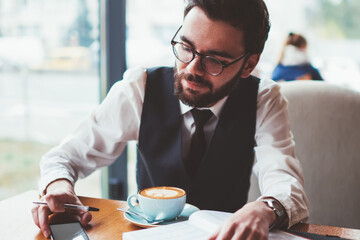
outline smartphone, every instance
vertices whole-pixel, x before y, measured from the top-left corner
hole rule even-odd
[[[89,240],[89,238],[85,231],[81,225],[80,222],[74,222],[72,223],[52,224],[50,225],[51,233],[51,239],[54,240]]]

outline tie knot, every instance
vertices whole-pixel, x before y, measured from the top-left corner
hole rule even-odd
[[[203,128],[203,127],[208,120],[210,119],[213,114],[211,111],[212,110],[200,110],[195,108],[191,110],[191,112],[193,116],[195,122],[196,128]]]

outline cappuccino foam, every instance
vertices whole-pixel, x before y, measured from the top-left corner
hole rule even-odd
[[[167,199],[180,197],[184,195],[185,195],[185,191],[181,189],[173,187],[155,187],[151,188],[145,189],[139,192],[143,196],[151,198],[162,199]]]

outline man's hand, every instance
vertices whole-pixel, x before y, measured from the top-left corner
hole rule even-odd
[[[247,204],[242,208],[233,214],[221,227],[216,233],[209,238],[209,240],[225,240],[229,239],[234,240],[250,240],[255,239],[260,240],[264,240],[268,239],[269,227],[276,219],[275,213],[263,202],[259,201],[255,201]]]
[[[48,185],[46,190],[46,194],[40,199],[47,202],[47,206],[41,205],[35,205],[32,209],[32,213],[33,219],[35,223],[41,230],[43,234],[46,238],[50,237],[49,215],[56,212],[63,212],[66,210],[61,205],[61,203],[69,203],[73,204],[82,205],[79,199],[75,194],[74,189],[72,185],[69,181],[65,180],[57,180]],[[74,211],[74,214],[78,215],[83,226],[86,226],[90,221],[92,217],[90,213],[86,212],[78,211]]]

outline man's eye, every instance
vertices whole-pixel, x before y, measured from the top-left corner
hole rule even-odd
[[[192,49],[186,45],[185,44],[181,44],[182,46],[182,50],[188,52],[192,52]]]
[[[219,62],[223,65],[227,65],[228,63],[228,61],[220,61],[219,59]]]
[[[218,63],[219,62],[223,65],[225,65],[229,63],[230,62],[232,61],[226,60],[225,60],[217,58]]]

